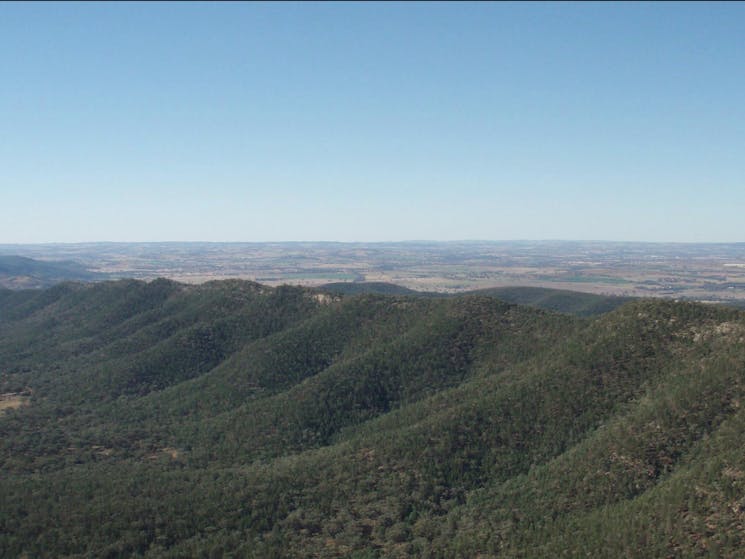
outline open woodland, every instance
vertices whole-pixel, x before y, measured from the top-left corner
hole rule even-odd
[[[60,284],[43,290],[0,290],[0,395],[0,445],[0,557],[356,557],[509,558],[526,557],[740,557],[745,543],[745,313],[731,308],[658,299],[625,300],[534,290],[512,291],[522,304],[505,303],[494,291],[431,298],[380,285],[343,294],[339,288],[275,287],[237,280],[188,285],[162,279]]]

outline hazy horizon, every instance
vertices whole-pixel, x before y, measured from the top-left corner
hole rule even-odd
[[[745,241],[637,241],[602,239],[445,239],[441,240],[433,239],[400,239],[402,240],[378,241],[352,240],[343,241],[331,240],[288,240],[254,241],[230,240],[224,241],[190,240],[112,241],[104,240],[82,241],[67,242],[63,241],[17,243],[10,243],[0,242],[0,248],[15,247],[42,247],[88,245],[290,245],[295,244],[300,245],[329,244],[352,245],[441,244],[575,244],[646,245],[745,245]]]
[[[3,71],[0,105],[4,133],[0,143],[0,243],[171,242],[381,242],[421,239],[565,240],[619,242],[741,242],[745,197],[745,104],[745,3],[310,3],[61,3],[5,3],[0,6],[0,67]]]
[[[745,241],[681,241],[590,239],[465,239],[400,239],[376,241],[358,240],[302,240],[284,239],[265,241],[237,240],[146,240],[142,241],[122,240],[58,241],[36,242],[0,242],[0,247],[20,246],[73,245],[120,244],[221,244],[354,244],[372,245],[379,244],[411,244],[422,243],[445,244],[470,243],[523,243],[548,244],[552,243],[579,244],[645,244],[652,245],[656,244],[701,245],[722,245],[745,244]]]

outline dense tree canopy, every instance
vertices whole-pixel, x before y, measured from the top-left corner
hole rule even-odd
[[[643,300],[618,303],[544,292],[527,303],[574,310],[576,316],[507,303],[490,293],[450,297],[323,291],[231,281],[188,286],[165,280],[143,282],[124,280],[88,285],[69,283],[38,291],[0,291],[0,556],[39,557],[572,557],[737,557],[742,547],[745,516],[745,316],[740,311],[690,303]]]

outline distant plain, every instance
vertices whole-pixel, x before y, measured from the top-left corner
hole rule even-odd
[[[168,278],[187,283],[202,283],[210,280],[232,278],[249,279],[269,285],[290,284],[316,286],[331,282],[388,282],[415,290],[453,293],[493,287],[518,286],[546,287],[608,295],[668,297],[711,302],[745,302],[745,243],[643,243],[560,241],[470,241],[448,242],[412,241],[393,243],[292,242],[282,243],[112,243],[0,245],[0,255],[20,255],[45,261],[72,261],[80,264],[98,279],[130,277],[140,279]],[[4,282],[5,287],[43,287],[45,282],[15,277],[13,285]]]

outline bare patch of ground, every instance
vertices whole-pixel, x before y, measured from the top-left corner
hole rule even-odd
[[[26,394],[11,392],[13,393],[8,393],[0,394],[0,414],[4,413],[7,410],[20,408],[29,404],[29,398]]]

